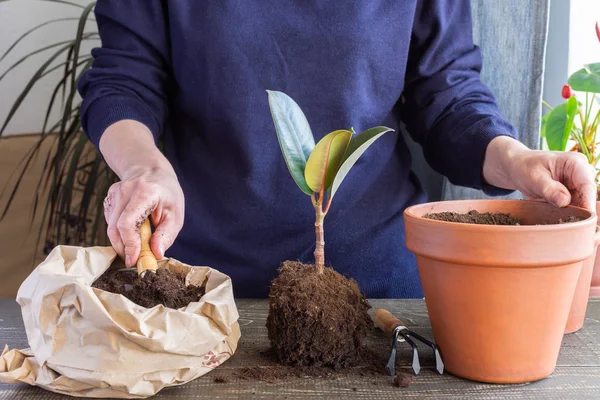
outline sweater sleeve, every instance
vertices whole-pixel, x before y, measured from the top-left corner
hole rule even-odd
[[[405,87],[401,109],[401,117],[412,137],[423,147],[425,158],[434,170],[446,176],[454,184],[483,190],[490,195],[507,194],[511,192],[485,184],[482,174],[485,152],[488,145],[495,137],[503,135],[517,137],[516,129],[501,116],[493,94],[480,80],[482,61],[480,50],[473,44],[470,0],[418,0],[408,59]]]
[[[120,120],[130,119],[138,121],[148,127],[156,141],[160,135],[168,109],[165,89],[169,74],[169,45],[165,11],[162,0],[117,0],[99,0],[94,8],[102,46],[92,50],[93,61],[92,67],[83,74],[78,84],[78,88],[83,100],[81,108],[82,127],[92,143],[97,147],[101,136],[107,127]]]

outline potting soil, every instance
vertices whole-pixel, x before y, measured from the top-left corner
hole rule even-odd
[[[474,210],[465,214],[463,213],[446,212],[436,213],[432,213],[424,215],[424,218],[441,221],[462,223],[490,225],[519,225],[521,224],[519,219],[511,216],[510,214],[502,213],[480,213]]]
[[[173,272],[167,269],[158,269],[155,273],[147,272],[142,279],[138,277],[137,272],[123,272],[111,267],[93,283],[92,287],[122,295],[137,304],[144,307],[150,308],[160,304],[170,308],[176,309],[187,306],[191,302],[197,301],[205,294],[205,288],[192,285],[185,285],[185,275]]]
[[[475,210],[465,213],[445,212],[424,214],[424,218],[435,220],[450,222],[471,224],[494,225],[522,225],[522,222],[517,218],[505,213],[488,213],[490,212],[481,213]],[[556,224],[574,223],[575,222],[581,221],[581,218],[574,216],[570,216],[565,219],[559,219]]]

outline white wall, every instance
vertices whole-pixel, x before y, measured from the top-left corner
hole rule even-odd
[[[78,17],[81,13],[82,9],[63,4],[45,1],[27,0],[11,0],[0,3],[0,57],[6,52],[13,42],[28,30],[41,23],[54,19],[68,17]],[[61,76],[62,71],[58,70],[48,75],[43,81],[36,84],[9,125],[5,134],[39,133],[41,129],[51,94]],[[72,39],[75,35],[77,27],[77,21],[65,21],[50,24],[31,34],[21,42],[5,59],[0,62],[0,75],[21,58],[32,51],[57,42]],[[27,83],[44,61],[53,54],[53,48],[28,59],[16,68],[8,73],[0,82],[0,125],[3,123],[12,105]],[[98,40],[85,46],[81,51],[89,53],[92,47],[100,45]],[[95,22],[89,22],[85,31],[96,31]],[[92,0],[71,0],[69,1],[85,6]],[[58,108],[56,108],[51,121],[58,121]],[[65,60],[66,54],[55,61],[55,65]]]
[[[587,63],[600,62],[600,43],[595,32],[595,24],[600,18],[600,0],[552,0],[551,3],[544,83],[544,99],[553,106],[562,102],[561,91],[562,86],[567,83],[569,75],[581,68]]]
[[[600,0],[571,0],[569,34],[570,44],[568,70],[570,74],[580,69],[586,64],[596,62],[600,62],[600,42],[595,32],[595,23],[600,20]]]

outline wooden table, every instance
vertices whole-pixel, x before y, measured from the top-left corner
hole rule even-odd
[[[225,383],[215,383],[215,377],[222,376],[236,377],[235,373],[245,367],[268,365],[258,353],[269,345],[264,324],[266,318],[267,304],[265,300],[238,300],[242,338],[237,352],[233,358],[211,373],[183,386],[164,389],[154,398],[161,399],[198,399],[202,398],[219,399],[379,399],[523,399],[600,399],[600,299],[592,299],[589,304],[585,327],[577,333],[565,336],[556,370],[549,378],[534,383],[518,385],[489,385],[467,381],[447,374],[439,375],[433,370],[433,358],[424,346],[421,352],[422,370],[409,388],[393,388],[391,377],[385,375],[342,377],[333,379],[319,378],[293,378],[274,383],[267,383],[255,380],[230,379]],[[384,307],[397,314],[410,328],[427,337],[432,337],[424,302],[415,300],[373,300],[374,307]],[[7,344],[12,348],[26,348],[27,344],[19,307],[14,301],[0,299],[0,345]],[[0,399],[12,400],[29,399],[48,400],[70,398],[25,385],[10,385],[0,384]],[[375,347],[383,356],[390,346],[389,338],[377,333],[368,337],[369,345]],[[397,368],[409,373],[410,353],[405,345],[400,345],[401,351],[397,357]]]

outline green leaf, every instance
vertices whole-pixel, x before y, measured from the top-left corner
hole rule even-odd
[[[593,64],[588,64],[583,68],[577,71],[571,75],[568,81],[573,90],[577,91],[593,93],[600,93],[600,63],[595,63]]]
[[[343,162],[334,178],[331,189],[330,199],[332,199],[335,194],[348,173],[364,152],[379,138],[384,134],[393,130],[387,127],[380,126],[371,128],[352,138],[344,156]]]
[[[579,107],[579,103],[576,98],[573,96],[568,99],[566,103],[566,107],[567,117],[564,129],[563,137],[565,149],[568,140],[572,132],[575,118],[578,112]]]
[[[51,56],[45,61],[28,82],[11,107],[0,129],[0,137],[2,135],[12,118],[34,85],[39,81],[41,77],[47,70],[53,61],[64,52],[68,51],[69,48],[74,45],[73,41],[60,42],[60,44],[67,43],[61,47]],[[83,34],[83,39],[87,39],[95,33],[89,33],[84,35]],[[0,78],[1,81],[7,72],[15,66],[14,64],[13,67],[9,68]],[[28,57],[33,53],[37,53],[40,51],[35,51],[24,57]],[[49,47],[55,47],[54,45]],[[22,60],[17,63],[22,62]]]
[[[571,97],[565,102],[556,107],[551,111],[547,115],[546,121],[543,128],[548,146],[549,149],[553,151],[565,151],[567,143],[572,131],[575,116],[577,115],[578,105],[577,101],[575,97]]]
[[[550,115],[550,112],[549,112],[544,115],[543,115],[541,119],[541,123],[540,134],[541,138],[545,138],[546,136],[546,127],[547,121]]]
[[[315,192],[319,192],[321,189],[326,190],[330,187],[337,172],[340,167],[349,144],[352,137],[352,132],[348,130],[338,130],[328,134],[318,142],[309,157],[304,173],[307,185]]]
[[[315,146],[314,140],[310,126],[304,114],[296,102],[284,93],[280,92],[267,90],[270,109],[276,130],[279,143],[287,166],[294,180],[298,186],[305,194],[310,195],[313,193],[305,181],[304,174],[306,163],[311,153]]]

